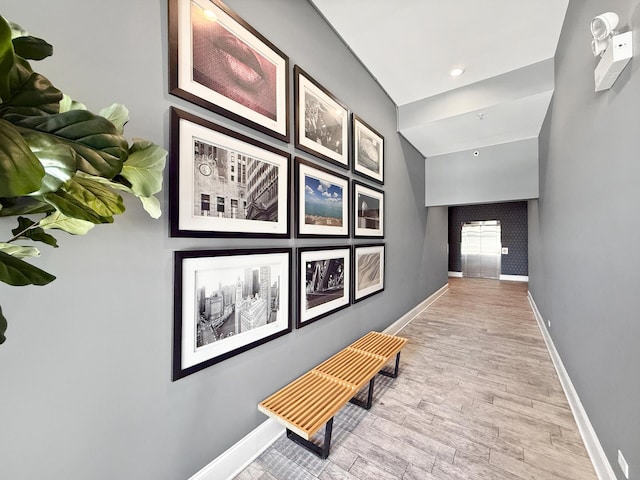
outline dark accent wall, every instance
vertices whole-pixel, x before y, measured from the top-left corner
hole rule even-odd
[[[508,254],[501,256],[501,273],[505,275],[511,275],[528,276],[528,233],[527,202],[508,202],[500,203],[449,207],[448,211],[449,219],[449,271],[456,272],[462,272],[460,247],[461,243],[461,231],[463,223],[475,221],[498,220],[501,224],[502,247],[508,247]]]
[[[135,199],[126,199],[127,212],[111,225],[98,225],[84,237],[58,233],[60,249],[47,249],[34,263],[58,277],[47,287],[11,287],[0,283],[0,305],[9,322],[6,343],[0,346],[0,478],[4,480],[140,479],[187,480],[268,418],[256,409],[259,401],[370,330],[383,330],[446,283],[447,208],[424,208],[424,158],[396,133],[396,107],[308,1],[293,0],[225,0],[228,5],[290,58],[290,80],[293,88],[293,64],[297,64],[385,137],[386,275],[385,291],[303,328],[172,383],[171,378],[173,274],[173,251],[194,249],[285,247],[366,243],[371,240],[240,238],[170,238],[168,224],[167,189],[161,198],[164,215],[158,222],[149,218]],[[293,148],[293,141],[285,143],[168,94],[167,0],[35,0],[27,2],[3,2],[1,13],[54,46],[54,56],[33,66],[69,95],[96,111],[117,101],[130,109],[130,120],[124,132],[129,138],[144,137],[169,148],[169,109],[172,105],[291,153],[312,159]],[[0,218],[0,233],[7,239],[15,219]],[[345,176],[354,174],[334,167]]]
[[[630,466],[630,478],[636,478],[640,470],[640,347],[640,302],[638,272],[640,265],[640,215],[640,64],[637,56],[640,49],[640,2],[636,0],[570,0],[555,59],[555,93],[540,134],[540,198],[529,203],[530,263],[529,288],[545,322],[550,322],[549,332],[618,480],[625,479],[617,463],[617,451],[621,450]],[[620,15],[619,31],[633,29],[634,57],[609,91],[594,92],[594,69],[598,60],[591,55],[589,25],[592,18],[609,10]]]

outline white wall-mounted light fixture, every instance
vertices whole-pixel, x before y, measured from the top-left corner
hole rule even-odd
[[[632,57],[632,35],[631,31],[625,33],[619,34],[616,29],[619,23],[619,18],[617,14],[613,12],[606,12],[592,19],[590,26],[591,32],[593,37],[591,45],[593,55],[602,57],[597,66],[594,73],[595,91],[600,91],[608,89],[613,85],[624,68]]]

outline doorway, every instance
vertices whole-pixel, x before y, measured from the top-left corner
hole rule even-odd
[[[501,229],[500,222],[496,220],[478,221],[463,223],[461,234],[461,247],[462,273],[463,277],[500,279],[501,270]]]

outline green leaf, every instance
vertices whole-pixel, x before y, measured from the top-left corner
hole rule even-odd
[[[13,286],[38,285],[45,285],[56,279],[54,276],[22,260],[12,256],[0,250],[0,281]]]
[[[77,169],[90,174],[107,178],[112,178],[121,171],[123,163],[128,158],[128,144],[125,138],[118,134],[113,124],[104,118],[86,110],[73,110],[62,113],[45,116],[26,117],[4,116],[9,120],[24,134],[34,131],[42,132],[63,141],[76,151],[78,158]]]
[[[11,28],[4,18],[0,16],[0,101],[5,102],[10,96],[10,73],[14,66],[15,60],[15,56],[11,39],[12,33]]]
[[[116,193],[111,189],[99,182],[94,181],[94,177],[86,175],[84,176],[77,176],[65,184],[64,190],[102,217],[110,217],[110,216],[123,213],[125,210],[124,202],[121,196]]]
[[[52,55],[53,53],[53,46],[39,38],[31,36],[23,36],[13,39],[14,53],[26,59],[41,60]]]
[[[0,116],[13,123],[22,118],[30,116],[52,115],[59,112],[59,103],[62,98],[62,92],[55,88],[47,78],[40,74],[34,72],[27,61],[15,55],[13,68],[9,71],[9,95],[0,106]]]
[[[40,225],[44,230],[51,229],[59,229],[74,235],[84,235],[94,227],[94,224],[90,222],[74,218],[68,217],[61,213],[56,211],[40,221]]]
[[[16,198],[0,198],[0,203],[2,203],[3,207],[0,211],[0,217],[4,217],[18,215],[24,215],[42,213],[48,213],[56,210],[52,206],[38,199],[31,197],[20,197]]]
[[[142,203],[143,207],[152,218],[156,219],[160,218],[161,214],[162,214],[159,200],[154,196],[150,196],[148,197],[139,197]]]
[[[29,247],[23,246],[7,243],[0,243],[0,250],[14,257],[19,258],[32,257],[36,257],[40,256],[40,252],[37,248],[33,247]]]
[[[129,121],[129,112],[127,108],[123,105],[114,103],[110,106],[103,109],[98,114],[111,122],[116,128],[117,132],[122,135],[123,133],[125,124]]]
[[[60,100],[59,107],[59,113],[63,113],[72,110],[87,110],[87,107],[83,104],[79,102],[73,101],[69,95],[63,94],[63,98]]]
[[[34,226],[38,224],[25,217],[18,217],[18,227],[12,230],[13,235],[18,237],[20,239],[28,239],[44,243],[57,248],[57,240],[52,236],[48,234],[39,226]]]
[[[25,195],[39,189],[44,175],[44,169],[34,154],[33,154],[17,129],[9,123],[0,118],[0,179],[0,197],[15,197]]]
[[[45,172],[40,189],[30,195],[39,195],[45,193],[56,191],[66,182],[72,178],[76,171],[77,161],[77,156],[74,150],[68,145],[50,136],[40,133],[32,133],[24,136],[25,141],[44,168]]]
[[[0,344],[4,343],[6,340],[5,333],[6,331],[8,326],[7,321],[2,312],[1,306],[0,308]]]
[[[45,194],[39,198],[53,206],[57,210],[68,217],[83,220],[96,224],[113,222],[113,217],[110,216],[106,217],[101,216],[83,202],[67,192],[63,190],[58,191]]]
[[[163,172],[166,162],[167,151],[159,146],[147,141],[136,139],[130,149],[129,157],[123,166],[121,176],[130,182],[133,193],[137,196],[144,197],[148,197],[162,190]]]
[[[137,197],[141,200],[143,207],[149,214],[152,218],[156,219],[161,216],[160,202],[153,195],[148,197]],[[114,189],[127,192],[134,195],[135,194],[130,187],[122,183],[102,178],[103,177],[92,177],[94,181],[107,185]],[[76,175],[83,177],[87,175],[79,171]],[[121,180],[122,176],[118,176],[117,179]],[[2,216],[2,212],[0,209],[0,216]]]

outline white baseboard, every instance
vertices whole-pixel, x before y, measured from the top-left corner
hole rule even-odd
[[[237,475],[270,446],[285,432],[285,428],[273,419],[269,418],[222,454],[195,474],[188,480],[210,480],[231,479]],[[419,314],[427,308],[448,290],[448,283],[439,289],[384,330],[384,333],[395,334],[407,325]]]
[[[463,276],[462,272],[453,271],[449,271],[448,273],[448,277],[460,278],[464,277]]]
[[[210,480],[231,479],[237,475],[281,436],[285,433],[285,428],[273,419],[269,418],[248,434],[242,439],[190,478],[189,480]]]
[[[507,275],[501,274],[499,278],[499,280],[513,281],[524,282],[528,282],[529,279],[528,276],[514,275]]]
[[[448,290],[448,284],[445,285],[432,294],[415,307],[408,312],[399,319],[384,330],[383,333],[394,335],[398,333],[418,315],[432,304]]]
[[[545,325],[546,324],[529,290],[528,298],[537,322],[557,373],[561,384],[567,398],[580,433],[599,480],[616,480],[616,476],[608,460],[600,442],[568,374],[564,366],[561,358],[556,349],[553,341]]]

